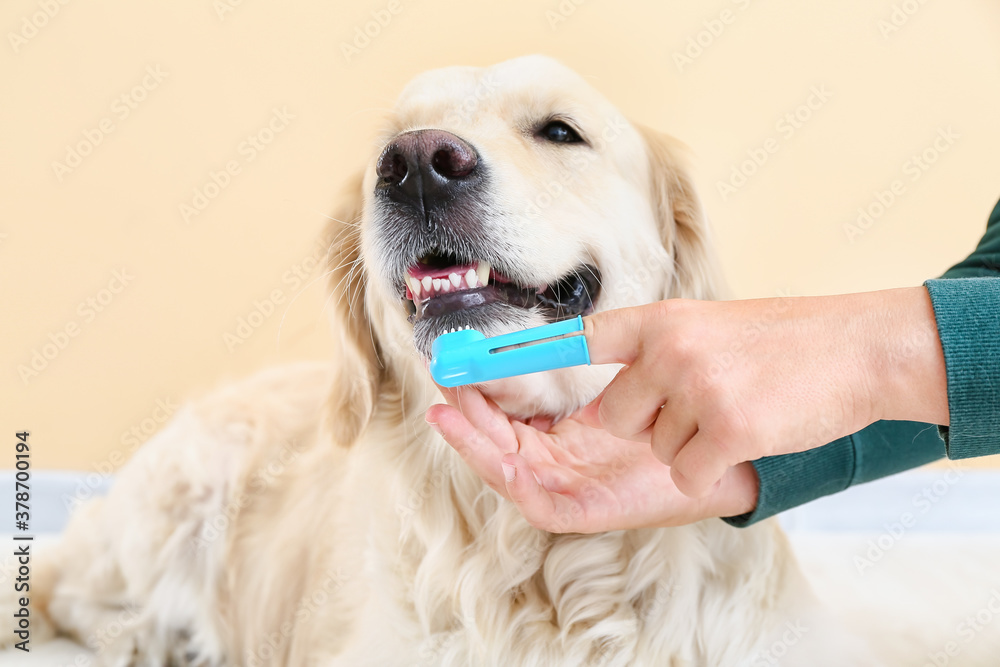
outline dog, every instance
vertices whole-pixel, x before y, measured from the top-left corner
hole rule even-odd
[[[685,527],[617,531],[591,535],[549,533],[529,525],[513,506],[480,480],[424,421],[425,409],[442,398],[426,369],[433,339],[450,329],[472,327],[490,336],[599,311],[678,297],[712,300],[722,293],[705,217],[678,141],[628,121],[581,77],[549,57],[527,56],[486,68],[458,67],[425,72],[406,86],[384,127],[377,152],[349,187],[330,224],[328,270],[336,360],[274,368],[188,404],[122,468],[107,496],[78,508],[60,542],[38,557],[31,601],[35,623],[88,645],[106,665],[214,665],[618,667],[797,665],[812,667],[878,665],[863,640],[847,634],[816,602],[778,525],[769,521],[741,530],[714,519]],[[590,402],[618,370],[594,365],[488,382],[480,390],[512,416],[558,418]]]

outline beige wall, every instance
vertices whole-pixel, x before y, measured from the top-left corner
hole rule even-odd
[[[144,2],[6,0],[0,12],[5,41],[0,47],[0,212],[0,337],[3,353],[0,398],[3,433],[31,428],[36,467],[109,467],[130,451],[133,429],[149,428],[185,396],[272,362],[331,355],[322,317],[323,291],[312,265],[320,251],[314,243],[338,187],[369,153],[378,116],[408,79],[421,70],[451,64],[486,64],[533,51],[553,55],[580,71],[633,119],[678,135],[692,147],[729,279],[737,296],[829,293],[919,284],[971,250],[1000,191],[1000,6],[989,0],[897,3],[917,12],[897,15],[898,31],[880,34],[894,17],[890,0],[807,3],[796,0],[632,2],[393,0],[391,21],[349,60],[341,50],[389,1],[284,3],[243,0]],[[864,233],[850,240],[844,226],[898,179],[902,194]],[[203,212],[186,221],[179,210],[229,162],[240,169]],[[737,192],[724,196],[717,187],[754,149],[777,149]],[[280,301],[244,343],[228,346],[225,338],[262,300]],[[939,130],[957,135],[926,171],[911,172],[909,157],[934,147]],[[65,344],[36,377],[18,375],[52,338]],[[782,121],[820,89],[829,92],[794,132]],[[70,171],[53,167],[89,136],[98,145]],[[244,142],[274,122],[272,141],[254,154]],[[705,45],[686,65],[674,59],[699,37]],[[48,4],[59,9],[51,18],[39,13]]]

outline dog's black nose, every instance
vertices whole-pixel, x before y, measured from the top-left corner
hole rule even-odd
[[[379,178],[377,186],[392,200],[412,205],[424,213],[424,218],[428,219],[431,210],[452,200],[465,186],[479,179],[479,162],[477,154],[473,147],[454,134],[440,130],[419,130],[401,134],[392,140],[383,151],[377,163],[376,170]]]

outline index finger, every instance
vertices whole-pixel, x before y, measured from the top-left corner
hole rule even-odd
[[[496,445],[504,452],[517,452],[519,448],[516,437],[507,415],[491,400],[485,397],[474,386],[463,386],[455,388],[439,388],[447,403],[460,411],[473,426],[493,440]]]

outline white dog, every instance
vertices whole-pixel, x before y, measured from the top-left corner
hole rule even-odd
[[[432,339],[449,328],[470,326],[492,335],[591,312],[678,297],[709,299],[719,294],[702,210],[673,140],[629,123],[581,78],[551,59],[527,56],[488,68],[451,68],[422,74],[405,89],[389,119],[380,151],[365,168],[332,226],[330,272],[338,355],[334,365],[295,365],[268,371],[188,406],[123,468],[108,496],[77,511],[63,539],[35,569],[34,617],[92,647],[106,664],[518,667],[641,666],[743,666],[780,664],[814,667],[875,665],[861,643],[843,634],[815,603],[778,526],[770,521],[741,531],[715,519],[687,527],[560,535],[538,530],[467,468],[451,447],[425,425],[424,411],[441,398],[425,367]],[[614,367],[581,367],[489,383],[482,390],[511,414],[560,417],[590,401],[612,378]]]

